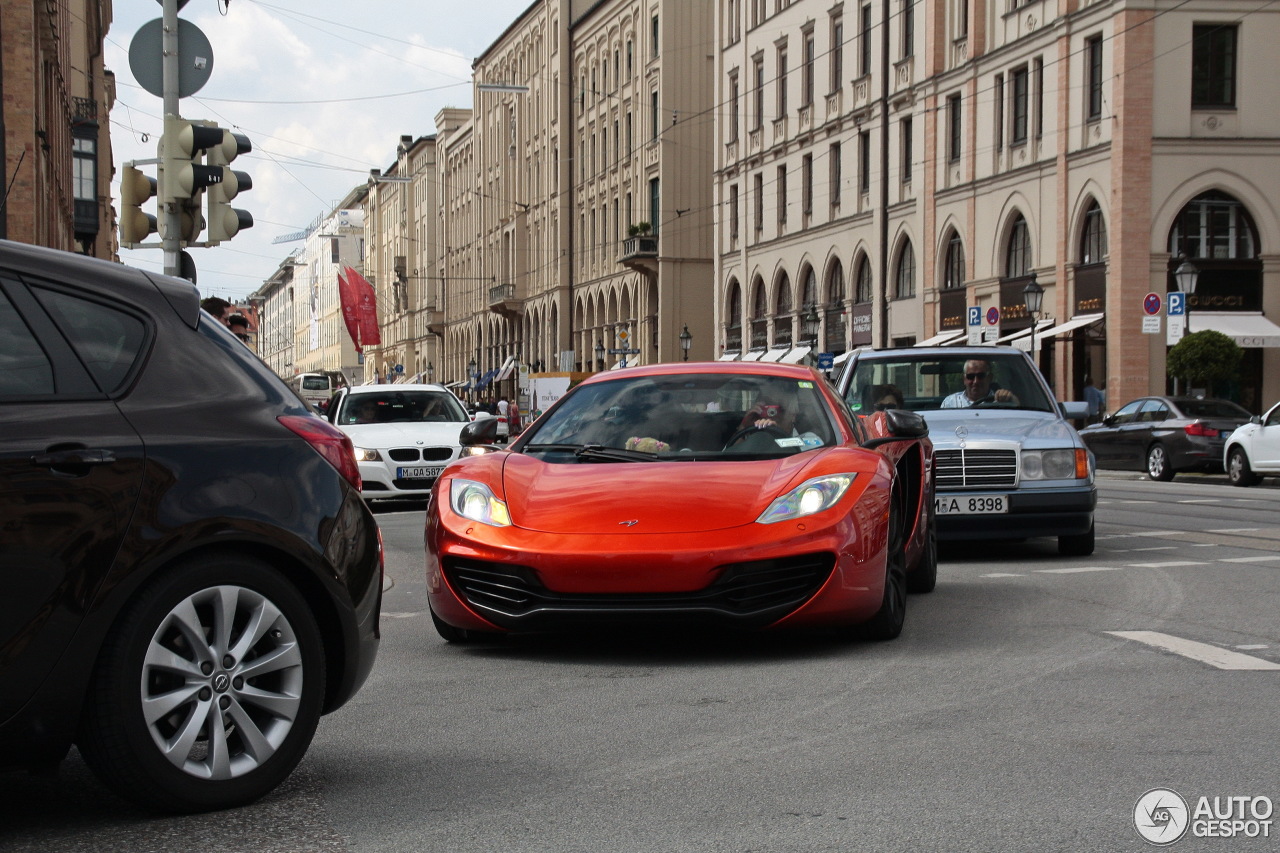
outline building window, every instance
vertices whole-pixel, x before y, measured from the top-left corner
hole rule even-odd
[[[1257,258],[1258,247],[1257,229],[1245,207],[1235,198],[1218,191],[1210,191],[1191,201],[1180,213],[1170,233],[1170,252],[1176,255],[1181,254],[1189,258],[1202,258],[1220,260]]]
[[[1087,39],[1086,48],[1087,74],[1087,120],[1092,121],[1100,120],[1102,116],[1103,100],[1103,40],[1101,34]]]
[[[1013,224],[1006,252],[1006,278],[1015,278],[1029,275],[1031,271],[1031,244],[1028,226],[1024,217],[1019,214]]]
[[[908,115],[902,119],[900,124],[901,136],[901,179],[903,184],[909,184],[912,179],[913,141],[913,119]]]
[[[776,101],[777,117],[784,117],[787,112],[787,51],[785,47],[779,47],[777,51]]]
[[[1080,264],[1097,264],[1102,262],[1108,250],[1106,227],[1099,204],[1094,200],[1086,212],[1081,244]]]
[[[659,55],[659,16],[654,15],[651,20],[651,35],[652,51],[651,56],[656,59]]]
[[[999,74],[995,76],[994,89],[995,122],[994,123],[995,147],[997,151],[1002,151],[1004,147],[1004,76]]]
[[[763,111],[764,105],[764,90],[765,82],[763,57],[758,57],[753,60],[754,93],[753,129],[758,130],[762,128],[764,119]]]
[[[864,254],[859,262],[857,270],[855,294],[855,302],[862,303],[871,303],[874,299],[873,282],[869,259]]]
[[[656,140],[659,136],[660,131],[659,96],[657,91],[651,92],[651,109],[652,139]]]
[[[97,139],[86,137],[76,137],[72,139],[73,152],[74,176],[73,195],[76,200],[97,203]]]
[[[1237,26],[1209,24],[1193,26],[1192,63],[1192,108],[1235,108],[1236,102]]]
[[[835,142],[830,145],[829,154],[830,185],[829,190],[830,201],[833,208],[839,208],[841,200],[841,170],[842,166],[841,157],[841,143]]]
[[[860,193],[868,193],[870,189],[871,163],[870,131],[860,131],[858,136],[859,152],[859,177],[858,175]]]
[[[914,55],[914,15],[916,0],[902,0],[901,17],[902,28],[901,32],[902,38],[901,55],[904,60]]]
[[[834,16],[831,21],[830,75],[830,88],[832,92],[839,91],[843,84],[843,16]]]
[[[1028,138],[1029,75],[1026,67],[1014,70],[1010,74],[1011,100],[1011,116],[1010,139],[1011,145],[1025,144]]]
[[[661,218],[660,191],[660,179],[654,178],[649,181],[650,211],[649,221],[651,224],[652,233],[655,237],[659,234]]]
[[[737,72],[730,74],[729,85],[730,113],[729,142],[737,141],[739,132],[739,82]]]
[[[965,267],[965,261],[963,245],[958,232],[952,231],[948,244],[945,266],[943,288],[949,290],[963,288],[966,274]]]
[[[914,253],[910,242],[905,242],[899,257],[895,285],[895,299],[901,299],[913,298],[915,294],[915,264]]]
[[[781,165],[777,167],[777,194],[778,204],[777,208],[779,224],[785,224],[787,220],[787,174],[785,165]]]
[[[871,74],[872,54],[872,39],[873,35],[872,18],[872,5],[868,3],[862,6],[860,18],[859,53],[860,57],[859,64],[859,72],[862,77]]]
[[[962,97],[958,93],[947,97],[947,117],[948,127],[947,158],[949,162],[955,163],[960,160],[962,153]]]
[[[730,237],[732,241],[737,241],[739,234],[739,189],[737,184],[730,186],[729,212],[730,228]]]
[[[754,177],[754,230],[759,234],[763,229],[763,218],[764,198],[763,177],[762,173],[757,173]]]
[[[339,240],[336,238],[330,238],[330,245],[331,263],[338,264],[340,261]]]
[[[813,31],[805,32],[803,50],[804,54],[803,59],[804,65],[802,79],[802,107],[808,107],[813,104],[814,92],[815,38]]]
[[[953,0],[956,4],[956,35],[957,39],[962,39],[968,36],[969,3],[968,0]]]
[[[802,159],[802,209],[804,214],[808,215],[812,213],[813,182],[813,159],[811,154],[805,154]]]
[[[1043,138],[1044,112],[1044,62],[1042,57],[1036,57],[1033,61],[1034,102],[1033,125],[1034,136],[1038,140]]]
[[[628,78],[633,77],[633,41],[629,38],[626,43],[626,65]]]

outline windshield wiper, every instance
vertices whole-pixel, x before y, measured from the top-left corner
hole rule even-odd
[[[590,460],[628,462],[652,462],[660,460],[654,454],[617,448],[611,448],[596,444],[579,445],[575,444],[532,444],[524,447],[523,452],[571,452],[578,458]]]

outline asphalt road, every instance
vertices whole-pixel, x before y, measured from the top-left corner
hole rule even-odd
[[[99,785],[74,753],[55,778],[0,774],[0,851],[378,851],[629,851],[1118,851],[1151,849],[1134,828],[1134,805],[1151,788],[1170,787],[1195,807],[1198,797],[1280,797],[1275,716],[1280,662],[1280,488],[1232,489],[1224,479],[1181,475],[1169,484],[1105,471],[1100,481],[1097,552],[1089,558],[1061,558],[1051,541],[944,548],[937,591],[910,599],[907,628],[894,643],[870,644],[784,636],[591,636],[454,647],[439,641],[426,614],[421,564],[421,506],[384,507],[379,515],[389,553],[382,653],[370,683],[350,705],[326,719],[298,773],[263,802],[238,811],[181,818],[147,816]],[[1182,838],[1173,850],[1262,851],[1280,848],[1273,838]]]

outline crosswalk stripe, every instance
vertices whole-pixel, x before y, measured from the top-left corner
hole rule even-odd
[[[1221,558],[1219,562],[1240,563],[1247,563],[1264,562],[1280,560],[1280,555],[1271,555],[1267,556],[1242,557],[1234,558]]]
[[[1208,563],[1199,561],[1165,561],[1167,562],[1139,563],[1127,564],[1131,567],[1148,568],[1165,568],[1209,565]]]
[[[1189,640],[1162,633],[1149,631],[1111,631],[1106,633],[1154,647],[1225,670],[1280,670],[1280,663],[1234,652],[1212,645]]]
[[[1082,573],[1095,572],[1118,571],[1119,567],[1091,566],[1087,567],[1077,567],[1042,570],[1036,570],[1036,573],[1050,573],[1059,574]]]

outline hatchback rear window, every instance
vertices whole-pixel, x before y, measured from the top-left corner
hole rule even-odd
[[[57,324],[102,391],[110,395],[123,386],[139,356],[146,339],[146,326],[138,317],[103,304],[49,289],[33,286],[32,291]]]

